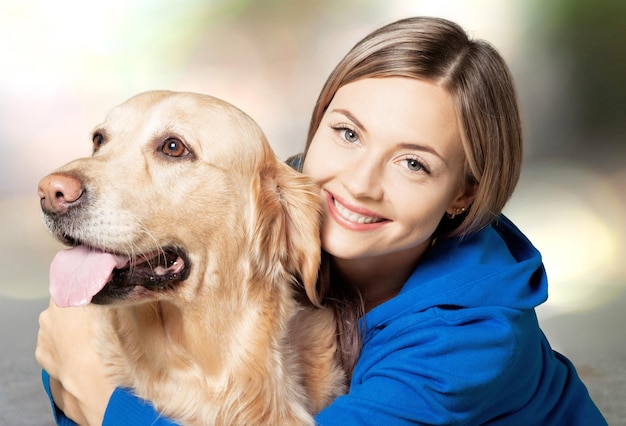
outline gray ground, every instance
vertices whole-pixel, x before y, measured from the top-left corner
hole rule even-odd
[[[0,340],[1,344],[0,371],[0,426],[35,426],[53,425],[51,409],[40,382],[40,370],[34,358],[34,349],[36,340],[38,324],[38,313],[47,306],[47,299],[29,300],[17,300],[0,297]]]

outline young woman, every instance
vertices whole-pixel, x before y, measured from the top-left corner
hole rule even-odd
[[[552,350],[539,327],[534,308],[547,299],[547,282],[539,252],[501,212],[517,183],[522,161],[522,142],[517,102],[512,79],[500,55],[486,42],[471,39],[453,22],[432,18],[410,18],[381,27],[358,43],[337,66],[324,86],[314,109],[304,155],[289,160],[319,184],[326,211],[322,240],[326,263],[319,280],[322,297],[341,315],[339,341],[343,363],[351,375],[350,390],[316,416],[318,424],[521,424],[606,425],[569,360]],[[37,356],[44,369],[44,384],[56,403],[57,421],[72,424],[62,411],[76,420],[108,424],[171,424],[156,413],[151,405],[109,384],[91,347],[75,349],[67,343],[70,333],[90,334],[80,323],[68,331],[75,316],[53,306],[42,314]]]

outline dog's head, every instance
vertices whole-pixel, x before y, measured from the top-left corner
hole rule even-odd
[[[42,179],[39,188],[44,221],[55,237],[74,248],[61,252],[51,266],[51,292],[57,304],[68,306],[92,302],[102,304],[124,301],[170,300],[189,301],[223,282],[224,278],[241,279],[242,272],[265,282],[297,280],[303,284],[310,299],[318,304],[315,287],[320,254],[319,234],[320,216],[319,192],[309,179],[292,170],[276,158],[259,127],[249,116],[228,103],[206,95],[158,91],[139,94],[112,110],[93,133],[93,155],[69,163]]]

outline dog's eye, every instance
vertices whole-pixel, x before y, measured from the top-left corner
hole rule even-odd
[[[186,146],[180,140],[173,138],[168,138],[164,143],[161,149],[162,152],[167,155],[173,157],[183,157],[189,155],[190,153]]]
[[[101,133],[97,132],[93,134],[92,141],[93,151],[94,153],[98,151],[100,147],[104,144],[104,137]]]

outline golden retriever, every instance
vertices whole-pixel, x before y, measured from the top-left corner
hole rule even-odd
[[[104,305],[98,344],[114,383],[131,388],[140,397],[151,401],[161,413],[184,424],[271,425],[312,424],[312,416],[345,390],[345,379],[336,354],[336,329],[334,316],[321,305],[315,288],[320,256],[320,193],[310,181],[278,160],[255,122],[236,107],[207,95],[159,91],[141,93],[113,109],[93,133],[93,156],[72,161],[41,180],[39,190],[44,221],[55,237],[74,248],[59,252],[50,267],[50,292],[58,306]]]

